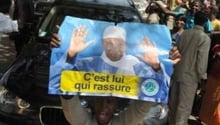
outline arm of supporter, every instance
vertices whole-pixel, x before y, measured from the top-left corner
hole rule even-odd
[[[167,73],[165,67],[163,63],[159,63],[160,67],[160,69],[156,71],[151,68],[152,67],[147,64],[144,63],[140,63],[134,67],[135,72],[137,76],[144,77],[149,77],[156,78],[162,80],[164,84],[168,87],[169,87],[170,77]]]
[[[63,70],[67,70],[75,68],[74,67],[74,62],[73,62],[77,54],[91,44],[92,41],[91,41],[84,43],[85,38],[87,37],[88,31],[85,26],[80,26],[74,30],[71,36],[71,39],[69,47],[65,53],[62,56],[55,64],[50,66],[50,70],[49,85],[49,93],[51,94],[55,94],[60,93],[59,89],[60,85],[60,81],[61,73]],[[54,35],[54,38],[51,43],[55,43],[53,45],[57,46],[55,41],[57,41],[58,37]],[[58,45],[59,47],[59,44]]]
[[[81,106],[80,100],[78,96],[75,96],[70,99],[66,99],[61,96],[60,99],[61,99],[61,103],[65,117],[70,124],[73,125],[85,125],[85,124],[90,122],[89,114],[86,109]]]
[[[154,102],[142,101],[135,100],[135,101],[130,104],[127,110],[126,110],[119,116],[119,120],[125,125],[137,125],[138,122],[139,124],[139,122],[144,120],[144,118],[149,111],[150,109],[154,104]]]
[[[160,1],[155,1],[154,4],[155,2],[157,6],[158,5],[163,12],[164,13],[168,15],[176,16],[174,12],[168,9],[164,3]]]
[[[160,67],[156,70],[152,68],[152,66],[147,63],[140,61],[138,64],[134,65],[135,74],[139,76],[146,77],[152,76],[156,73],[159,74],[163,74],[163,70],[165,70],[165,68],[163,64],[161,63],[157,64],[160,65],[157,67]]]
[[[68,49],[68,53],[67,60],[68,62],[72,60],[72,57],[73,59],[76,55],[77,54],[87,48],[93,41],[94,40],[87,41],[89,42],[84,42],[88,34],[89,30],[84,26],[78,26],[80,27],[76,28],[72,34],[70,44]]]
[[[1,13],[0,14],[0,32],[17,32],[18,30],[18,25],[16,20],[9,19],[11,18],[9,17],[8,16]]]
[[[160,64],[158,56],[159,58],[159,56],[157,47],[155,43],[150,41],[147,37],[144,37],[143,42],[144,43],[140,46],[139,47],[142,51],[143,49],[144,54],[142,55],[137,55],[142,61],[150,65],[152,68],[153,69],[156,71],[160,70]]]
[[[53,65],[50,66],[49,84],[49,93],[52,94],[56,94],[60,93],[59,86],[60,88],[60,84],[59,81],[60,83],[61,74],[63,70],[68,70],[73,69],[74,65],[73,63],[69,63],[65,60],[67,60],[67,53],[68,52],[64,53],[62,57]]]
[[[158,75],[162,78],[159,78],[165,83],[168,88],[170,86],[169,82],[170,84],[170,76],[167,74],[164,64],[160,63],[161,71],[162,72]]]
[[[135,65],[134,69],[136,74],[136,75],[144,77],[151,77],[151,76],[155,78],[155,77],[161,79],[164,83],[171,83],[169,82],[170,80],[170,76],[167,74],[165,65],[163,63],[159,62],[159,68],[160,66],[159,70],[156,70],[156,71],[151,68],[151,66],[145,63],[138,63],[138,65]],[[181,54],[180,54],[178,49],[175,44],[173,44],[173,48],[169,51],[169,58],[173,63],[174,65],[180,62],[181,58]],[[166,85],[169,86],[168,84]]]
[[[189,1],[185,1],[187,2],[180,4],[180,6],[188,10],[190,10],[190,8]]]
[[[159,57],[159,53],[157,47],[155,43],[150,41],[146,36],[143,40],[143,43],[139,48],[144,51],[144,55],[136,55],[145,63],[138,63],[134,68],[135,72],[138,76],[147,77],[159,78],[160,79],[166,83],[168,82],[169,83],[170,78],[167,74],[165,68],[165,66],[160,62]],[[175,60],[180,57],[175,55],[177,54],[175,52],[179,50],[175,49],[175,50],[172,48],[170,53],[169,54],[173,57],[172,60]],[[176,56],[173,56],[174,55]]]
[[[201,80],[202,79],[207,79],[207,72],[206,74],[208,64],[208,60],[209,52],[211,41],[209,37],[208,36],[204,38],[200,45],[200,49],[198,50],[198,54],[197,63],[198,61],[197,68],[197,72]]]

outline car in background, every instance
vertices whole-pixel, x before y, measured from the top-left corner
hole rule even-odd
[[[33,0],[34,6],[34,15],[36,24],[38,24],[38,22],[42,22],[41,21],[45,15],[49,12],[54,2],[54,0]]]
[[[30,40],[21,53],[11,65],[3,75],[0,82],[6,89],[7,93],[5,93],[1,100],[0,105],[0,119],[6,123],[12,125],[58,125],[69,125],[65,119],[63,114],[62,109],[58,95],[48,95],[48,86],[50,58],[51,51],[49,43],[51,38],[51,34],[57,32],[56,26],[61,24],[65,17],[66,16],[72,16],[82,18],[86,18],[90,19],[106,21],[118,23],[119,22],[142,22],[142,19],[138,10],[134,6],[132,1],[128,0],[113,0],[109,1],[105,0],[56,0],[55,2],[49,3],[43,3],[46,6],[42,7],[42,3],[42,2],[37,4],[39,8],[39,14],[41,18],[39,21],[36,32],[33,33]],[[82,105],[86,106],[86,102],[82,100]]]

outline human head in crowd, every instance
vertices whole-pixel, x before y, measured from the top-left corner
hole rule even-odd
[[[202,11],[199,11],[195,13],[194,18],[195,25],[197,25],[204,26],[205,24],[208,20],[208,14],[207,13]]]
[[[176,20],[176,27],[179,28],[184,27],[186,21],[186,17],[183,15],[179,15],[181,16],[177,16],[175,20]]]
[[[215,5],[211,5],[213,6],[210,6],[210,14],[211,18],[210,16],[211,20],[214,18],[214,20],[219,12],[219,8]]]
[[[83,97],[84,96],[80,97],[81,101],[85,101],[85,105],[82,105],[85,107],[91,109],[91,112],[92,114],[100,125],[104,125],[109,123],[112,119],[113,116],[116,115],[121,112],[125,110],[129,105],[131,101],[130,99],[121,98],[108,96],[97,96]],[[67,97],[69,96],[65,96],[63,97]]]
[[[199,0],[194,0],[194,1],[190,3],[190,11],[194,14],[199,11],[202,10],[203,6],[202,2]]]
[[[4,14],[8,14],[10,9],[11,4],[11,0],[0,0],[0,12]]]
[[[104,50],[106,54],[107,57],[112,61],[116,61],[120,60],[123,56],[126,48],[125,49],[126,44],[125,46],[126,38],[126,33],[125,29],[122,28],[117,26],[111,26],[107,27],[104,31],[103,36],[103,44]]]
[[[90,107],[88,108],[91,108],[92,113],[95,117],[97,121],[100,125],[104,125],[109,124],[109,123],[112,119],[112,118],[115,114],[120,112],[121,111],[125,110],[126,108],[129,104],[130,100],[128,99],[121,98],[108,96],[107,97],[97,96],[93,96],[95,97],[90,97],[90,101],[87,103],[90,103]]]
[[[119,98],[113,97],[94,97],[92,101],[92,112],[96,119],[98,123],[98,124],[103,125],[107,125],[111,120],[117,108],[119,102]]]

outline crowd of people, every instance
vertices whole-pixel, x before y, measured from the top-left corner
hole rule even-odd
[[[176,0],[176,6],[172,8],[168,8],[164,2],[158,1],[152,1],[149,5],[153,4],[157,7],[152,8],[148,7],[145,12],[149,15],[145,23],[158,24],[163,24],[167,25],[166,21],[169,15],[174,17],[173,28],[169,27],[174,46],[170,52],[170,58],[175,65],[173,75],[171,79],[170,94],[168,105],[168,125],[187,125],[187,122],[193,107],[193,103],[198,85],[202,80],[206,80],[207,78],[208,57],[211,44],[210,38],[207,34],[216,31],[220,31],[220,16],[219,12],[220,6],[219,7],[220,1],[213,2],[209,1],[193,0],[195,1],[181,0]],[[82,107],[78,96],[62,96],[60,97],[62,104],[64,113],[68,121],[73,125],[123,125],[121,124],[130,125],[136,125],[145,124],[144,120],[146,115],[150,112],[151,107],[158,105],[151,102],[136,101],[132,102],[124,112],[116,117],[114,113],[118,105],[120,98],[110,97],[94,97],[92,104],[92,110],[90,113]],[[0,0],[0,33],[2,32],[6,33],[13,32],[10,37],[15,43],[16,51],[18,56],[27,42],[30,36],[31,25],[33,22],[33,3],[29,0],[14,0],[15,9],[14,13],[10,15],[9,9],[13,2],[13,0]],[[61,41],[55,33],[51,42],[51,46],[59,47]],[[119,38],[112,38],[115,45],[118,41],[124,44],[124,37]],[[109,38],[113,36],[109,37],[104,39],[103,43],[112,42]],[[75,54],[70,51],[68,57],[74,58]],[[152,70],[160,68],[157,64],[157,67],[152,67]],[[24,12],[28,12],[28,14],[24,14]],[[115,30],[121,30],[120,28]]]
[[[193,104],[195,100],[195,96],[194,96],[199,86],[203,86],[204,82],[207,78],[208,65],[212,65],[211,63],[212,57],[209,57],[210,51],[216,50],[214,55],[218,55],[219,51],[217,53],[216,51],[219,46],[218,41],[212,41],[209,39],[213,36],[209,35],[220,31],[218,27],[220,26],[219,19],[219,1],[204,1],[196,0],[192,1],[182,0],[176,0],[176,6],[172,9],[165,6],[160,2],[155,2],[158,7],[159,7],[157,12],[161,12],[165,13],[165,17],[170,16],[168,15],[174,16],[175,20],[174,27],[171,31],[172,40],[175,42],[181,55],[181,61],[175,67],[171,82],[169,105],[169,125],[187,125],[187,120],[192,112]],[[198,108],[196,114],[199,115],[199,108],[201,104],[197,104]],[[219,124],[219,116],[215,115],[217,117],[216,123]],[[156,23],[161,23],[160,21],[156,21]],[[166,24],[166,21],[162,22]],[[217,110],[214,112],[218,112],[218,108]]]

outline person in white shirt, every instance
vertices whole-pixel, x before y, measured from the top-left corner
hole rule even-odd
[[[9,12],[11,4],[11,0],[0,0],[0,40],[1,38],[1,34],[3,33],[7,33],[14,32],[18,31],[18,24],[16,20],[12,20],[9,15]]]

